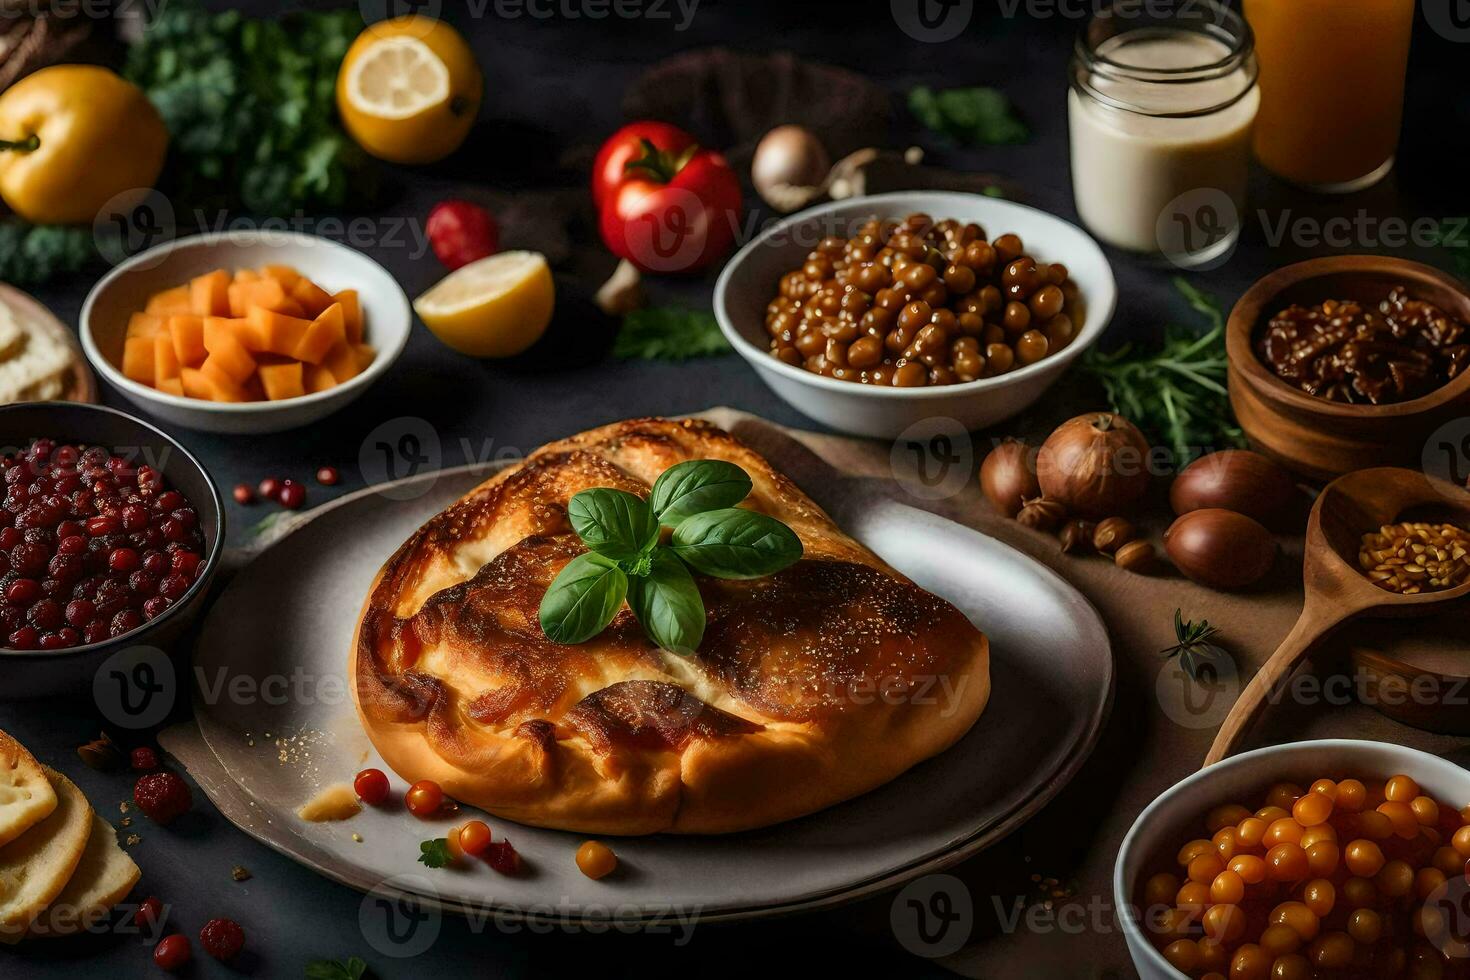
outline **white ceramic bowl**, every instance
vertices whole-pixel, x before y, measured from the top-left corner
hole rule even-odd
[[[143,251],[119,264],[95,284],[85,300],[79,321],[83,351],[97,373],[136,405],[165,422],[197,430],[231,434],[262,434],[288,430],[314,423],[353,402],[393,365],[406,345],[413,324],[408,299],[392,275],[373,259],[338,242],[301,233],[263,229],[214,233],[177,239]],[[233,404],[217,403],[167,394],[124,377],[120,369],[126,326],[131,314],[143,309],[150,295],[218,268],[253,268],[268,264],[290,265],[332,293],[347,288],[357,289],[364,317],[365,341],[378,350],[373,363],[357,377],[330,390],[283,401]]]
[[[1078,227],[1037,209],[976,194],[944,192],[900,192],[853,199],[811,208],[773,226],[739,251],[727,265],[715,286],[714,311],[725,337],[781,398],[806,415],[837,430],[863,436],[893,439],[919,421],[946,416],[974,432],[1022,413],[1058,380],[1072,361],[1098,340],[1110,321],[1116,304],[1116,286],[1110,265],[1096,242]],[[1085,305],[1077,336],[1062,352],[998,377],[933,388],[883,388],[827,378],[787,364],[769,354],[764,312],[784,274],[800,266],[808,252],[827,234],[850,237],[864,220],[873,217],[900,219],[917,212],[979,224],[993,237],[1012,232],[1020,236],[1028,253],[1040,261],[1065,263]]]
[[[1319,777],[1384,779],[1402,773],[1413,777],[1432,797],[1451,802],[1470,803],[1470,770],[1446,759],[1400,745],[1366,740],[1324,739],[1271,746],[1228,758],[1177,783],[1146,808],[1124,838],[1115,867],[1113,882],[1114,900],[1133,962],[1143,980],[1187,980],[1186,976],[1170,966],[1145,935],[1136,901],[1144,871],[1152,871],[1160,853],[1170,853],[1198,835],[1203,815],[1217,805],[1259,798],[1275,782],[1290,781],[1303,785]]]

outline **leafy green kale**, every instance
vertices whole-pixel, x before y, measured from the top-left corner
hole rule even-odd
[[[76,273],[99,259],[92,227],[48,226],[33,226],[17,218],[8,218],[0,222],[0,280],[24,287],[40,285],[58,276]]]
[[[170,196],[190,206],[240,207],[263,216],[289,216],[300,210],[339,208],[371,198],[376,167],[343,130],[336,117],[334,90],[337,72],[347,49],[364,25],[356,7],[328,12],[297,11],[277,20],[248,18],[237,11],[210,14],[183,0],[164,5],[128,55],[125,76],[142,87],[162,115],[171,134]]]
[[[935,91],[923,85],[909,91],[908,106],[913,115],[929,130],[962,146],[996,145],[1022,143],[1029,139],[1029,130],[1015,116],[1008,98],[998,89],[987,87],[952,88]]]

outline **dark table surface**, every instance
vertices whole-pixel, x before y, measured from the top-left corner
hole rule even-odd
[[[892,94],[892,145],[923,144],[932,163],[1003,174],[1018,184],[1022,200],[1075,221],[1067,151],[1064,68],[1084,3],[1013,5],[977,1],[965,32],[945,43],[921,43],[900,30],[888,3],[819,4],[702,0],[687,21],[672,0],[657,6],[670,17],[592,19],[598,5],[569,0],[555,4],[444,4],[451,20],[468,35],[486,74],[486,101],[470,144],[448,163],[419,170],[392,170],[388,197],[375,212],[382,239],[366,245],[413,297],[437,280],[444,270],[401,232],[400,218],[419,223],[435,201],[452,194],[501,204],[550,188],[579,186],[584,176],[568,163],[622,121],[621,93],[649,64],[679,52],[714,44],[755,53],[784,50],[865,73]],[[133,852],[146,875],[140,890],[171,902],[180,927],[192,935],[210,916],[227,915],[244,924],[250,954],[230,969],[211,961],[194,965],[194,976],[300,977],[308,960],[363,955],[379,978],[442,974],[544,976],[586,971],[614,975],[887,972],[922,976],[944,972],[894,941],[889,895],[830,913],[746,926],[701,926],[691,936],[534,935],[446,919],[437,942],[416,960],[396,960],[373,951],[358,925],[362,896],[315,875],[250,840],[201,803],[197,820],[177,832],[145,827]],[[545,441],[618,419],[732,405],[785,425],[815,427],[779,400],[733,355],[675,364],[614,360],[604,354],[607,330],[584,301],[596,281],[566,275],[554,355],[483,364],[452,353],[418,326],[400,362],[365,398],[330,420],[296,432],[249,439],[176,432],[225,489],[271,475],[309,479],[319,464],[339,467],[344,483],[330,490],[312,485],[312,504],[363,485],[358,453],[370,431],[417,416],[439,433],[443,465],[532,450]],[[1257,173],[1240,248],[1224,267],[1197,276],[1197,283],[1229,304],[1255,278],[1274,267],[1319,253],[1396,251],[1446,266],[1448,257],[1429,248],[1387,249],[1377,237],[1380,218],[1446,218],[1467,212],[1463,162],[1470,137],[1464,45],[1438,35],[1420,15],[1410,73],[1404,141],[1397,171],[1379,187],[1347,199],[1313,198]],[[925,136],[903,110],[903,93],[914,85],[1000,85],[1014,101],[1033,134],[1023,145],[959,151]],[[74,750],[103,724],[90,704],[59,702],[0,704],[0,726],[75,778],[106,817],[130,794],[131,779],[78,766]],[[0,954],[0,977],[114,977],[151,974],[147,941],[133,934]],[[1111,252],[1122,298],[1107,344],[1156,335],[1163,325],[1190,316],[1168,281],[1175,270]],[[1332,215],[1360,218],[1346,240],[1328,247],[1274,234],[1282,220],[1293,230]],[[73,325],[91,279],[80,277],[36,292],[63,320]],[[651,283],[654,302],[707,305],[713,279]],[[1061,933],[1046,941],[1078,943],[1077,976],[1122,969],[1117,937],[1105,962],[1087,954],[1087,941]],[[230,543],[241,545],[267,510],[230,505]],[[508,227],[506,247],[535,243],[533,231],[521,242]],[[977,894],[976,916],[992,917],[991,903]],[[254,876],[237,884],[229,873],[238,864]],[[536,155],[528,164],[520,140],[527,138]],[[254,14],[276,5],[243,3]],[[109,390],[107,404],[129,407]]]

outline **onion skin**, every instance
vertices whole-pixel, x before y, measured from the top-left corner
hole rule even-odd
[[[1090,413],[1072,419],[1058,427],[1042,446],[1038,454],[1037,475],[1043,495],[1063,503],[1071,513],[1088,518],[1102,518],[1128,513],[1149,488],[1151,480],[1148,465],[1151,448],[1142,433],[1127,419],[1111,413]]]
[[[1003,516],[1015,519],[1026,502],[1042,496],[1036,473],[1036,452],[1021,442],[1008,440],[996,446],[986,457],[981,466],[979,475],[982,491],[991,503]]]
[[[1276,541],[1265,527],[1250,517],[1233,511],[1214,508],[1192,511],[1178,518],[1165,534],[1165,548],[1170,558],[1183,574],[1199,584],[1224,591],[1238,591],[1255,584],[1271,570],[1277,554]]]
[[[775,127],[763,137],[755,151],[752,164],[752,183],[765,202],[784,212],[796,209],[789,207],[782,189],[816,187],[825,181],[831,166],[828,153],[816,135],[804,127],[789,124]]]
[[[1283,468],[1265,456],[1248,450],[1227,450],[1204,456],[1194,461],[1177,476],[1170,489],[1170,503],[1177,516],[1204,509],[1224,509],[1243,514],[1269,526],[1280,519],[1297,493],[1295,482]]]

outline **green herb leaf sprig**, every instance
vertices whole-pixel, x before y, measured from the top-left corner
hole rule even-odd
[[[774,574],[799,560],[804,551],[800,540],[790,528],[772,517],[736,506],[750,494],[753,481],[739,466],[722,460],[692,460],[670,467],[655,481],[648,501],[619,489],[595,488],[574,495],[567,508],[570,523],[589,551],[570,561],[551,583],[540,605],[539,618],[544,634],[555,643],[574,645],[588,641],[606,629],[626,602],[650,639],[665,650],[682,655],[691,655],[702,641],[707,618],[693,572],[722,579],[752,579]],[[664,527],[673,529],[668,544],[662,543]]]
[[[1000,90],[989,87],[965,87],[934,90],[920,85],[909,92],[907,101],[911,113],[928,129],[962,146],[997,145],[1025,143],[1029,138],[1029,130],[1014,115],[1010,101]]]
[[[624,316],[620,331],[614,342],[613,354],[620,359],[664,360],[677,361],[729,353],[731,349],[712,313],[670,307],[648,307],[631,311]]]
[[[1204,672],[1210,669],[1218,678],[1220,661],[1229,659],[1229,654],[1213,640],[1220,630],[1204,619],[1197,623],[1183,620],[1182,610],[1176,608],[1173,621],[1176,643],[1162,652],[1166,658],[1178,657],[1182,668],[1194,681],[1200,681]]]
[[[318,960],[307,964],[305,974],[307,980],[360,980],[366,974],[367,964],[361,958],[353,956],[344,961],[326,960]]]
[[[1090,349],[1082,360],[1082,371],[1102,385],[1113,410],[1129,419],[1147,434],[1171,449],[1180,468],[1202,453],[1244,445],[1243,436],[1233,417],[1226,386],[1227,364],[1224,315],[1214,298],[1200,291],[1180,276],[1172,281],[1191,307],[1204,316],[1211,327],[1203,335],[1185,328],[1169,327],[1163,344],[1155,348],[1128,343],[1106,355]]]

